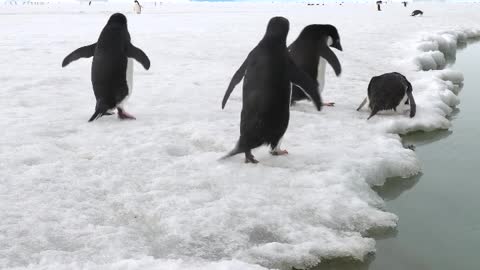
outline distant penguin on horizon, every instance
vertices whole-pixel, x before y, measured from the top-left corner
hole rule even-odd
[[[367,120],[372,117],[380,111],[385,110],[392,110],[397,111],[397,109],[403,109],[404,105],[409,104],[410,106],[410,118],[414,117],[416,113],[416,104],[412,92],[413,91],[411,83],[402,74],[395,72],[388,73],[378,76],[372,78],[368,86],[368,97],[363,100],[363,101],[357,109],[358,112],[368,101],[371,113]]]
[[[273,17],[269,22],[264,36],[258,44],[248,55],[241,66],[234,75],[225,93],[222,103],[222,110],[235,86],[243,79],[243,93],[239,140],[234,148],[224,158],[230,157],[240,153],[245,153],[245,163],[258,163],[250,150],[268,144],[271,148],[270,154],[275,155],[285,155],[289,152],[280,149],[280,142],[287,129],[289,123],[291,90],[291,83],[300,85],[312,99],[317,109],[320,110],[322,105],[316,82],[298,67],[290,57],[286,45],[286,41],[289,30],[289,21],[282,17]]]
[[[130,94],[132,86],[131,78],[127,78],[134,72],[127,73],[127,69],[129,69],[128,58],[132,58],[141,63],[147,71],[150,67],[150,61],[145,53],[140,49],[131,44],[131,38],[127,26],[127,19],[122,13],[116,13],[111,16],[102,31],[98,39],[97,43],[82,47],[69,54],[62,62],[62,68],[73,62],[81,58],[88,58],[93,56],[91,71],[91,79],[96,101],[95,111],[88,122],[94,121],[104,115],[109,115],[111,110],[117,109],[119,119],[135,119],[135,117],[127,113],[124,108],[124,103]]]
[[[411,15],[411,16],[415,16],[419,15],[423,16],[423,11],[419,10],[414,10]]]
[[[142,7],[138,0],[135,0],[134,3],[134,8],[133,6],[134,12],[134,13],[139,14],[141,14],[143,6]]]
[[[326,63],[328,62],[334,70],[336,75],[340,77],[341,71],[341,65],[337,57],[330,47],[332,47],[342,51],[342,48],[339,35],[335,26],[331,25],[312,24],[305,27],[301,32],[296,40],[288,47],[290,55],[297,66],[309,75],[313,79],[317,81],[319,94],[323,91],[325,84],[325,79]],[[293,104],[297,101],[310,98],[297,86],[293,86],[291,102]],[[329,103],[325,103],[322,105],[331,106],[335,104],[331,102]]]

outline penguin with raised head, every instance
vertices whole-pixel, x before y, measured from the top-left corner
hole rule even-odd
[[[329,62],[338,77],[341,73],[341,65],[337,57],[330,47],[332,47],[342,51],[342,47],[340,42],[340,38],[336,27],[329,25],[312,24],[305,27],[301,32],[297,39],[288,47],[290,55],[299,68],[306,72],[311,78],[316,80],[319,86],[317,90],[321,93],[325,85],[325,79],[326,63]],[[292,104],[297,101],[309,98],[298,86],[294,86],[292,90]],[[325,103],[322,105],[333,106],[335,103]]]
[[[411,15],[411,16],[415,16],[419,15],[423,16],[423,11],[419,10],[414,10]]]
[[[405,103],[410,105],[410,117],[413,118],[416,113],[416,104],[412,92],[413,91],[411,83],[402,74],[395,72],[388,73],[378,76],[372,78],[368,86],[368,98],[366,97],[357,109],[358,112],[366,103],[368,99],[371,112],[371,113],[367,120],[372,117],[380,111],[385,110],[392,110],[397,111],[401,105],[402,109]]]
[[[124,108],[124,102],[129,95],[131,88],[131,81],[127,81],[128,58],[132,58],[142,64],[147,71],[150,67],[150,61],[146,54],[140,49],[136,47],[131,43],[131,38],[127,26],[127,19],[123,14],[117,13],[111,16],[101,33],[97,42],[93,44],[80,48],[72,52],[63,60],[62,67],[66,66],[73,61],[83,58],[93,57],[91,72],[91,79],[96,100],[96,105],[94,113],[89,120],[90,122],[104,115],[112,114],[108,111],[118,109],[118,117],[121,119],[135,119],[135,117],[127,113]]]
[[[280,141],[287,129],[289,121],[289,116],[291,92],[291,83],[299,85],[313,101],[319,111],[322,105],[316,82],[296,65],[289,55],[286,45],[286,41],[289,28],[289,21],[282,17],[274,17],[269,22],[264,36],[257,46],[252,50],[234,75],[227,89],[222,102],[222,110],[234,88],[243,78],[243,102],[240,127],[240,137],[234,149],[228,154],[224,158],[245,152],[245,163],[257,163],[251,150],[262,145],[270,145],[272,155],[283,155],[289,153],[285,150],[280,150]]]

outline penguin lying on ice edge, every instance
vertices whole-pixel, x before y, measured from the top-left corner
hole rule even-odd
[[[392,110],[397,111],[400,105],[403,109],[404,104],[410,104],[410,117],[413,118],[416,113],[416,104],[412,92],[412,86],[405,76],[396,72],[391,73],[387,73],[379,76],[373,77],[370,81],[368,88],[368,97],[366,97],[357,109],[358,112],[369,100],[369,108],[371,109],[371,113],[367,120],[372,117],[380,111],[385,110]]]

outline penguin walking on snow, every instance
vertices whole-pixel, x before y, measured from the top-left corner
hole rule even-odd
[[[287,19],[282,17],[274,17],[269,21],[265,35],[259,43],[249,54],[241,66],[234,75],[227,89],[222,102],[222,110],[234,88],[243,78],[243,102],[240,127],[240,137],[235,147],[225,158],[241,153],[245,153],[245,163],[258,163],[250,151],[262,145],[270,145],[272,155],[283,155],[289,153],[285,150],[280,150],[279,144],[288,126],[291,91],[291,83],[299,85],[313,101],[319,111],[322,105],[320,94],[317,90],[317,84],[293,62],[289,55],[286,45],[286,40],[289,29],[289,23]]]
[[[326,63],[329,62],[338,77],[341,73],[341,65],[335,54],[329,47],[332,47],[342,51],[342,47],[340,42],[340,38],[337,29],[331,25],[321,25],[315,24],[306,26],[301,32],[298,38],[288,47],[290,55],[299,68],[306,72],[311,78],[316,80],[319,85],[318,90],[321,94],[325,85],[325,79]],[[308,96],[297,86],[293,86],[291,103],[304,99],[308,99]],[[335,103],[325,103],[322,105],[333,106]]]
[[[411,15],[411,16],[415,16],[419,15],[423,16],[423,11],[419,10],[414,10]]]
[[[91,79],[96,100],[95,112],[89,120],[90,122],[104,115],[112,114],[109,111],[117,108],[119,119],[136,119],[124,110],[124,102],[129,95],[131,88],[131,82],[127,82],[127,74],[128,58],[132,58],[141,63],[147,71],[150,67],[150,61],[146,54],[140,49],[131,44],[131,39],[128,31],[126,18],[123,14],[117,13],[112,15],[100,35],[97,43],[82,47],[72,52],[63,60],[62,67],[66,66],[73,61],[83,58],[93,57],[91,72]]]
[[[388,73],[378,76],[372,78],[368,87],[368,96],[369,106],[371,110],[371,113],[367,120],[369,119],[382,110],[392,110],[396,111],[399,106],[404,106],[404,104],[410,104],[410,117],[413,118],[416,113],[416,104],[412,92],[412,86],[405,76],[396,72]],[[357,109],[358,112],[367,102],[367,98],[366,97]]]

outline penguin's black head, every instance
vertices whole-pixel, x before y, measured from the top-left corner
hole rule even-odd
[[[335,48],[341,51],[343,50],[341,45],[340,40],[339,34],[336,28],[332,25],[325,25],[326,30],[328,34],[332,40],[332,44],[330,46]]]
[[[110,18],[107,24],[115,24],[126,25],[127,23],[127,19],[124,14],[118,13],[114,13]]]
[[[342,51],[342,47],[340,42],[340,38],[337,29],[332,25],[327,25],[313,24],[305,27],[302,31],[299,36],[300,39],[315,40],[322,40],[328,37],[331,39],[331,44],[328,45],[332,47]]]
[[[285,41],[289,31],[289,22],[286,18],[282,17],[275,17],[271,18],[268,24],[265,36],[268,37],[283,38]]]

